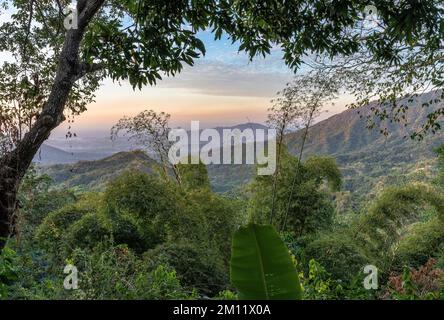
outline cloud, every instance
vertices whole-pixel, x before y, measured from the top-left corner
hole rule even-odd
[[[229,63],[219,60],[212,59],[199,61],[194,67],[186,67],[182,72],[174,78],[166,78],[159,83],[159,87],[166,88],[175,88],[186,89],[193,93],[218,96],[234,96],[257,97],[273,97],[277,91],[281,90],[286,83],[291,80],[293,74],[289,69],[285,72],[276,70],[269,65],[263,65],[264,62],[256,63],[248,63],[248,61],[237,61],[234,63]]]

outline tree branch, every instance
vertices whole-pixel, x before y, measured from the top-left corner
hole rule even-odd
[[[72,29],[67,32],[63,48],[60,54],[55,80],[50,93],[40,115],[30,130],[18,144],[17,148],[3,158],[4,161],[16,170],[15,175],[16,179],[21,180],[35,155],[42,144],[49,136],[52,130],[64,121],[64,109],[73,85],[79,78],[79,74],[96,70],[97,66],[93,65],[89,66],[79,63],[79,56],[80,46],[87,26],[91,20],[101,7],[106,0],[85,0],[78,3],[79,8],[83,4],[81,17],[79,19],[78,29]]]
[[[76,76],[76,81],[79,80],[88,74],[97,72],[101,71],[105,69],[105,65],[104,64],[96,63],[91,64],[84,62],[80,64],[79,70]]]

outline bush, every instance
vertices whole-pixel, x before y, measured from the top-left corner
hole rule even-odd
[[[215,298],[213,299],[218,300],[238,300],[238,296],[237,293],[235,293],[229,290],[224,290],[220,292],[219,292]]]
[[[341,279],[345,281],[351,280],[354,275],[363,270],[365,265],[369,264],[369,259],[361,249],[345,234],[327,234],[309,243],[305,249],[305,256],[309,259],[314,259],[320,263],[335,279]]]
[[[155,229],[151,226],[143,225],[141,226],[134,217],[128,214],[115,214],[110,221],[115,244],[125,244],[137,253],[142,253],[149,249],[153,248],[162,241],[162,237],[158,235]]]
[[[167,221],[169,215],[175,212],[176,208],[172,189],[169,185],[157,178],[141,172],[135,171],[128,171],[118,177],[109,184],[104,195],[104,200],[108,210],[111,214],[124,212],[133,215],[135,219],[140,219],[146,222],[152,223],[158,220]]]
[[[188,157],[188,164],[178,164],[178,168],[180,173],[182,186],[186,189],[189,190],[205,189],[210,190],[211,188],[208,176],[208,173],[206,165],[199,161],[199,164],[191,164],[191,157]]]
[[[437,258],[440,253],[443,252],[444,232],[444,226],[442,222],[439,218],[433,218],[432,220],[422,223],[418,223],[413,225],[409,228],[408,232],[400,241],[395,252],[394,264],[391,268],[398,271],[402,270],[403,266],[407,266],[413,268],[418,268],[426,263],[431,258]]]
[[[50,190],[34,194],[26,198],[22,196],[20,198],[20,202],[22,206],[22,211],[21,209],[18,216],[17,227],[18,231],[21,237],[27,239],[32,238],[35,229],[39,226],[48,215],[48,213],[56,211],[69,204],[73,204],[76,200],[76,198],[72,192],[64,190],[63,191],[57,190]]]
[[[228,263],[231,250],[231,241],[235,230],[240,226],[239,205],[234,201],[215,194],[208,190],[197,190],[187,194],[187,206],[186,211],[189,218],[188,227],[184,228],[184,218],[180,219],[181,225],[178,225],[176,230],[182,230],[185,239],[190,239],[190,235],[185,235],[191,233],[198,236],[195,240],[205,241],[223,256],[224,261]],[[197,222],[193,225],[189,224],[194,221]]]
[[[7,246],[3,248],[0,254],[0,299],[7,299],[10,295],[10,287],[9,287],[12,283],[18,279],[18,273],[17,268],[15,265],[17,261],[16,256],[16,252],[12,249]]]
[[[182,299],[193,299],[198,298],[195,291],[188,292],[182,287],[174,269],[159,264],[156,269],[148,273],[148,277],[143,274],[139,275],[136,280],[135,292],[138,293],[132,298],[137,299],[159,300]]]
[[[82,216],[79,220],[75,222],[68,228],[66,238],[68,244],[73,248],[77,247],[82,248],[88,247],[92,248],[98,243],[102,241],[111,236],[111,229],[110,224],[104,216],[100,214],[94,213],[89,213]]]
[[[21,238],[28,240],[32,235],[36,227],[41,224],[43,220],[48,214],[61,208],[68,204],[76,201],[76,198],[74,194],[71,190],[49,190],[53,180],[49,176],[45,175],[38,176],[35,169],[31,167],[25,176],[19,188],[18,197],[21,207],[21,209],[18,213],[17,223],[16,227]]]
[[[256,176],[249,188],[252,194],[248,210],[253,222],[261,224],[266,224],[272,222],[278,230],[291,233],[297,237],[305,236],[330,227],[333,223],[334,209],[333,204],[328,193],[323,186],[324,182],[328,182],[331,188],[335,190],[340,187],[341,181],[340,172],[334,160],[328,157],[311,157],[304,163],[299,163],[298,159],[290,154],[283,148],[276,176]],[[270,216],[273,210],[273,217]]]
[[[387,299],[405,300],[440,299],[444,299],[444,271],[436,267],[436,260],[430,259],[428,262],[419,268],[410,270],[408,267],[404,267],[402,274],[398,275],[392,275],[389,279],[386,290],[382,298]]]
[[[88,238],[82,239],[88,232],[84,231],[89,228],[88,223],[94,222],[92,216],[97,215],[100,208],[100,199],[96,193],[84,194],[76,203],[67,205],[57,211],[49,213],[42,223],[36,230],[34,238],[36,242],[32,243],[33,250],[43,249],[45,253],[50,255],[49,259],[54,259],[58,263],[62,262],[71,251],[78,245],[73,238],[76,233],[84,233],[81,235],[79,234],[76,239],[83,241],[83,246],[89,241],[93,241],[94,235],[88,235]],[[93,227],[98,229],[90,232],[95,232],[101,229],[100,224],[95,224]],[[78,222],[87,215],[87,221],[78,224]],[[75,226],[74,232],[71,228]]]
[[[176,270],[178,278],[182,284],[189,289],[196,288],[200,294],[211,296],[227,288],[229,283],[228,274],[228,270],[224,269],[223,264],[212,251],[194,244],[177,243],[167,243],[147,252],[143,257],[149,267],[152,269],[159,265],[163,265],[171,267]]]
[[[62,238],[66,232],[69,226],[79,219],[84,215],[89,213],[91,211],[82,209],[75,205],[70,205],[57,211],[51,213],[46,217],[41,225],[37,228],[36,233],[36,240],[45,247],[49,245],[54,245],[55,243],[60,242]]]
[[[392,252],[397,243],[401,240],[402,231],[409,226],[421,220],[425,209],[429,210],[433,207],[439,217],[444,220],[444,197],[440,191],[425,184],[418,184],[405,185],[404,187],[392,187],[385,190],[372,205],[369,209],[368,214],[364,215],[355,227],[357,232],[357,239],[362,247],[366,248],[372,256],[377,257],[380,263],[379,266],[380,270],[387,271],[393,258]]]
[[[351,280],[346,282],[332,278],[332,275],[326,271],[322,265],[313,259],[309,260],[309,266],[306,275],[301,274],[301,281],[304,291],[304,299],[315,300],[327,300],[346,299],[350,300],[361,299],[371,299],[375,297],[375,294],[373,290],[366,290],[363,286],[364,273],[359,273],[354,275]]]
[[[331,275],[316,261],[312,258],[309,262],[308,271],[306,276],[301,275],[301,282],[304,292],[304,299],[315,300],[338,299],[342,298],[344,293],[343,287],[340,282],[333,279],[331,279]]]
[[[68,229],[72,224],[81,219],[84,215],[97,212],[98,208],[97,194],[87,194],[81,198],[78,202],[71,204],[65,206],[59,210],[50,213],[36,229],[35,238],[42,246],[48,249],[60,243],[61,240],[66,236]]]
[[[75,291],[76,298],[87,299],[187,299],[192,297],[194,294],[183,289],[173,269],[167,266],[158,265],[150,271],[143,261],[138,258],[124,245],[115,246],[110,242],[104,242],[96,246],[92,251],[76,250],[73,254],[72,263],[78,267],[80,272],[79,283],[79,290]]]
[[[132,247],[138,250],[143,250],[148,248],[152,248],[156,245],[167,240],[168,235],[174,234],[177,230],[173,227],[180,216],[177,191],[175,187],[160,179],[141,172],[132,171],[128,171],[110,183],[107,188],[104,195],[105,212],[108,217],[113,223],[114,231],[121,241],[129,241]],[[135,229],[139,230],[132,236],[127,232]],[[142,240],[140,247],[134,243],[140,239]]]

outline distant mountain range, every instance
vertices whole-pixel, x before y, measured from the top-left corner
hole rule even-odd
[[[439,119],[443,129],[435,134],[430,133],[421,141],[410,139],[410,134],[424,124],[428,115],[431,111],[443,108],[444,101],[428,107],[423,106],[424,102],[429,101],[440,95],[435,92],[429,92],[418,97],[415,102],[411,103],[406,115],[407,125],[386,121],[373,130],[366,129],[366,115],[371,114],[373,104],[358,110],[347,110],[318,123],[311,128],[305,146],[304,156],[306,157],[312,154],[327,154],[335,157],[341,168],[344,178],[344,189],[372,197],[374,190],[381,189],[384,185],[400,183],[413,180],[429,180],[434,174],[433,170],[436,159],[434,149],[444,143],[444,128],[443,117]],[[286,141],[291,153],[297,153],[300,147],[303,133],[299,131],[288,135]],[[389,135],[385,136],[379,132],[379,128],[387,128]]]
[[[40,166],[44,166],[56,164],[68,164],[75,163],[79,161],[87,161],[98,160],[112,155],[122,151],[129,151],[138,149],[140,147],[124,138],[120,138],[116,141],[112,141],[110,138],[102,137],[85,137],[81,138],[69,138],[71,139],[61,138],[57,139],[53,138],[44,143],[34,158],[34,162]]]
[[[258,129],[268,129],[268,127],[266,125],[258,123],[251,122],[247,122],[247,123],[238,124],[233,126],[220,126],[212,128],[218,131],[221,136],[224,130],[226,129],[231,130],[238,129],[240,130],[251,129],[254,131]],[[203,130],[202,128],[201,131]]]
[[[74,163],[83,160],[97,160],[102,158],[108,155],[107,153],[95,152],[68,152],[56,147],[54,147],[48,144],[43,144],[39,151],[34,158],[34,163],[40,165],[66,164]]]
[[[82,161],[71,164],[60,164],[39,168],[44,172],[52,177],[54,181],[58,186],[69,187],[82,187],[88,189],[100,190],[105,186],[108,181],[128,170],[139,170],[148,173],[153,173],[157,164],[157,162],[141,151],[132,151],[130,152],[120,152],[106,158],[94,161]]]
[[[39,165],[44,166],[58,164],[68,164],[75,163],[79,161],[87,161],[98,160],[120,152],[143,149],[144,148],[135,141],[130,140],[126,137],[119,137],[115,140],[112,140],[108,137],[77,137],[66,139],[67,138],[50,139],[44,143],[37,154],[34,158],[34,162]],[[230,130],[238,129],[242,131],[248,128],[252,129],[254,132],[258,129],[267,129],[266,125],[251,122],[232,126],[214,128],[222,138],[224,128]],[[201,145],[207,144],[202,142]]]
[[[436,159],[433,149],[444,142],[444,131],[428,135],[422,142],[410,140],[408,130],[420,126],[431,110],[422,106],[421,100],[428,100],[433,93],[429,93],[422,96],[415,106],[411,107],[406,115],[410,124],[407,128],[399,124],[388,123],[389,137],[384,136],[377,130],[370,130],[366,128],[365,114],[371,111],[371,106],[360,109],[360,113],[356,110],[347,110],[318,123],[311,127],[305,147],[304,157],[314,154],[330,155],[336,158],[341,169],[344,179],[344,190],[355,194],[358,198],[374,196],[375,190],[381,189],[384,185],[414,180],[429,180],[434,175],[433,168]],[[154,162],[151,158],[140,152],[122,152],[99,161],[83,162],[72,165],[64,165],[52,166],[46,169],[47,173],[54,178],[56,183],[71,187],[81,185],[91,188],[102,188],[107,179],[112,177],[129,168],[140,168],[145,171],[151,171]],[[210,165],[208,168],[211,182],[215,191],[222,192],[230,191],[239,186],[249,182],[255,174],[254,165]],[[286,135],[286,142],[293,155],[298,153],[303,132],[299,131]],[[63,153],[58,153],[53,150],[53,155],[62,158]],[[237,127],[243,129],[253,124],[245,124]],[[444,104],[439,104],[432,108],[440,108]],[[262,128],[262,124],[256,126]]]
[[[414,161],[418,156],[423,158],[431,156],[431,151],[436,144],[443,143],[444,131],[428,135],[425,140],[420,142],[410,139],[411,133],[425,123],[427,116],[430,112],[444,107],[444,101],[429,107],[423,107],[422,104],[440,95],[435,92],[429,92],[418,97],[406,113],[407,125],[386,121],[373,130],[366,129],[366,116],[372,113],[373,104],[363,108],[347,110],[318,123],[311,128],[304,149],[306,154],[329,154],[340,157],[344,161],[350,158],[350,154],[359,151],[359,158],[363,155],[372,156],[377,160],[380,152],[391,151],[391,159],[406,160],[405,156]],[[302,138],[302,131],[287,134],[287,143],[294,152],[298,149]],[[379,128],[387,128],[389,135],[385,136],[379,132]],[[441,116],[440,123],[444,125],[444,118]]]

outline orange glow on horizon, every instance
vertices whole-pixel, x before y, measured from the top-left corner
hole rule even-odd
[[[175,127],[179,126],[187,128],[192,120],[199,120],[203,127],[211,127],[227,125],[233,125],[248,122],[264,123],[267,118],[267,110],[270,106],[270,101],[273,97],[236,96],[210,95],[192,92],[188,89],[153,87],[146,88],[141,91],[134,91],[127,85],[119,86],[115,84],[105,84],[98,92],[95,103],[90,104],[87,111],[76,117],[72,127],[74,131],[91,130],[107,131],[121,118],[125,116],[133,116],[144,110],[152,109],[158,112],[165,112],[171,114],[171,126]],[[324,119],[344,110],[344,104],[351,102],[347,97],[342,97],[336,101],[335,106],[327,106],[328,112],[320,118]],[[56,132],[60,134],[65,133],[69,125],[65,122]]]

